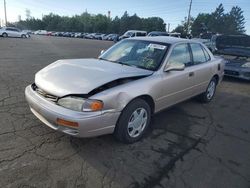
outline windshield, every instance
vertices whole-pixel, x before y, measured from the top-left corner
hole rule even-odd
[[[123,35],[129,37],[133,35],[135,33],[131,32],[127,32]]]
[[[129,66],[133,66],[144,69],[151,70],[157,70],[161,63],[163,59],[168,48],[168,45],[166,44],[159,43],[147,41],[133,40],[126,40],[119,43],[111,48],[100,57],[100,59],[106,60],[117,63],[124,64]]]

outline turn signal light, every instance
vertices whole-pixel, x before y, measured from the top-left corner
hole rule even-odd
[[[93,101],[92,103],[91,101],[90,107],[92,111],[98,111],[103,109],[103,103],[100,101]]]
[[[76,122],[73,122],[65,120],[58,118],[57,119],[57,124],[64,126],[78,128],[79,126],[80,125]]]

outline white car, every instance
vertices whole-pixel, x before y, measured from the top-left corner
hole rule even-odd
[[[30,35],[26,33],[28,32],[24,32],[18,29],[19,28],[9,27],[4,27],[0,29],[0,36],[5,37],[15,37],[24,38],[28,38],[29,36]]]
[[[34,32],[34,34],[39,35],[47,35],[48,32],[45,30],[38,30]]]
[[[123,34],[123,35],[119,37],[119,41],[120,40],[133,37],[143,37],[147,36],[147,32],[146,31],[134,30],[128,30],[128,31]]]

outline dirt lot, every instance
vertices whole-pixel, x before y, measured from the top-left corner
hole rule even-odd
[[[206,188],[237,187],[250,188],[250,83],[237,80],[227,79],[219,86],[215,99],[209,104],[201,104],[192,99],[160,113],[153,118],[152,127],[144,140],[132,145],[124,145],[118,142],[110,135],[88,139],[77,139],[54,131],[44,125],[31,114],[24,97],[24,88],[33,82],[35,73],[40,69],[58,59],[96,57],[102,49],[109,47],[112,43],[108,42],[77,39],[45,37],[33,37],[29,39],[8,39],[0,38],[0,187],[56,187],[60,188],[69,187],[173,187],[179,188],[183,187]]]

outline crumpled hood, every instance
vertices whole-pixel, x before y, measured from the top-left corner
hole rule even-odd
[[[37,73],[35,77],[35,84],[41,89],[50,94],[60,97],[72,94],[86,94],[100,86],[117,79],[138,76],[145,76],[149,75],[153,73],[153,71],[146,70],[119,64],[97,59],[70,59],[68,60],[59,60],[49,65]]]

